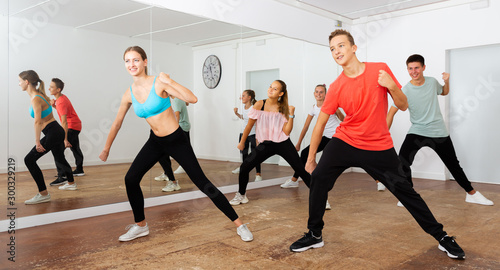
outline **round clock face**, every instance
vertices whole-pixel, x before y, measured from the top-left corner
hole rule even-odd
[[[202,73],[203,77],[203,80],[206,86],[211,89],[215,88],[218,84],[220,82],[222,69],[221,68],[221,64],[217,56],[213,55],[209,55],[206,59],[203,65]]]

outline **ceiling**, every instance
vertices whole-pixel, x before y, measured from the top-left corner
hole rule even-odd
[[[149,38],[159,41],[194,47],[214,43],[243,38],[261,36],[269,33],[248,28],[161,8],[155,7],[129,0],[10,0],[9,5],[9,15],[24,18],[34,18],[43,14],[48,17],[49,22],[76,28],[99,31],[132,37]],[[450,4],[459,0],[310,0],[274,0],[306,11],[352,23],[355,20],[368,16],[438,4]]]
[[[252,29],[170,10],[151,6],[128,0],[67,0],[63,1],[47,0],[10,0],[9,5],[9,15],[17,17],[42,20],[40,16],[46,16],[49,22],[74,28],[92,30],[131,37],[145,38],[165,42],[193,47],[242,38],[254,37],[268,34],[268,33]]]
[[[297,2],[301,5],[313,7],[353,20],[368,16],[377,15],[385,13],[418,7],[443,2],[448,2],[451,0],[353,0],[349,1],[343,0],[288,0],[290,1]]]

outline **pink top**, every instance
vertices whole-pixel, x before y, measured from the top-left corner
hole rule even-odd
[[[284,124],[288,122],[284,115],[278,112],[271,112],[260,110],[255,110],[252,106],[248,113],[248,117],[256,120],[256,138],[259,142],[270,141],[278,143],[286,140],[290,137],[284,133],[283,130]]]

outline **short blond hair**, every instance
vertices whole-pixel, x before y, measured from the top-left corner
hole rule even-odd
[[[351,46],[355,45],[354,39],[352,35],[347,31],[343,29],[338,29],[336,30],[330,34],[329,38],[329,42],[335,37],[341,35],[345,35],[348,39],[349,43],[350,41]]]

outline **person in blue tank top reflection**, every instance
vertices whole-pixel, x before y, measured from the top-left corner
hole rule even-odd
[[[61,169],[67,176],[67,183],[59,187],[60,190],[76,190],[77,186],[74,181],[70,165],[65,158],[64,153],[65,148],[64,143],[65,133],[62,127],[55,120],[52,113],[52,108],[50,104],[48,96],[45,94],[44,83],[35,71],[31,70],[27,70],[19,73],[19,85],[23,91],[27,92],[31,99],[30,114],[35,122],[34,126],[35,132],[35,145],[24,159],[26,166],[36,183],[39,191],[33,198],[25,201],[25,204],[37,204],[51,201],[51,196],[48,192],[47,188],[45,184],[43,174],[36,161],[50,151],[51,151],[57,167]],[[45,136],[40,138],[42,132]]]
[[[144,209],[144,199],[140,184],[141,180],[148,170],[154,166],[163,156],[168,155],[173,157],[184,169],[195,185],[210,198],[215,205],[236,225],[238,234],[243,241],[253,241],[253,236],[247,227],[240,219],[226,198],[207,178],[200,167],[190,143],[180,127],[171,107],[169,95],[189,103],[197,103],[197,98],[190,90],[171,79],[169,75],[161,72],[158,77],[147,75],[147,56],[144,50],[138,46],[132,46],[125,50],[124,57],[125,67],[134,80],[133,84],[123,95],[117,115],[109,132],[105,146],[99,157],[102,161],[106,161],[109,155],[111,146],[123,122],[125,116],[132,104],[136,114],[147,121],[151,128],[149,138],[132,163],[125,177],[126,190],[133,213],[135,223],[126,227],[127,232],[119,237],[119,241],[129,241],[149,234],[149,228],[145,218]]]

